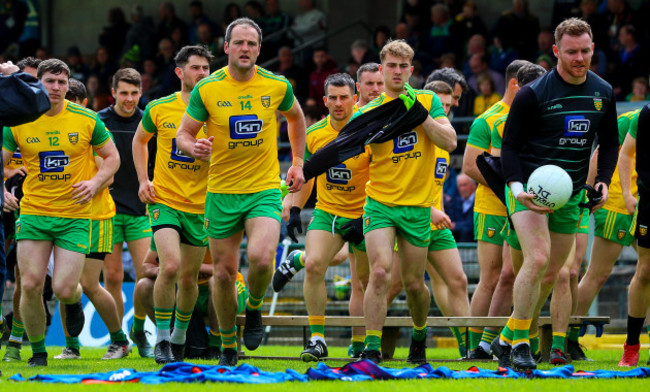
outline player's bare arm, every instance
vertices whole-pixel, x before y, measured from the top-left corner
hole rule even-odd
[[[484,151],[480,149],[469,145],[467,145],[465,151],[463,159],[463,172],[471,178],[477,182],[483,185],[488,186],[488,185],[483,176],[479,170],[476,163],[476,158]]]
[[[620,181],[624,200],[628,213],[633,214],[636,208],[637,200],[631,193],[631,181],[635,163],[636,139],[629,134],[627,134],[619,154],[618,165]]]
[[[139,185],[138,196],[143,203],[150,204],[154,203],[155,194],[152,181],[148,177],[147,163],[148,161],[148,142],[153,136],[153,134],[145,131],[140,123],[133,138],[132,147],[132,151],[134,164],[137,174]]]
[[[549,214],[553,212],[553,210],[549,208],[536,205],[533,201],[535,195],[531,193],[526,192],[523,188],[523,184],[519,182],[512,181],[508,183],[508,185],[515,196],[518,202],[525,206],[528,209],[536,213],[541,214]]]
[[[113,141],[109,138],[107,142],[100,148],[94,148],[97,155],[103,159],[103,163],[96,174],[90,180],[82,181],[72,186],[74,188],[72,196],[76,204],[83,204],[89,202],[97,193],[103,184],[109,181],[112,176],[116,173],[120,165],[120,160],[119,153]]]
[[[305,135],[306,127],[303,113],[297,99],[291,109],[281,113],[286,117],[288,124],[288,134],[291,146],[293,157],[292,165],[287,172],[286,181],[289,186],[290,193],[299,191],[305,182],[303,171],[305,144]]]
[[[177,132],[176,141],[181,151],[194,157],[194,158],[209,162],[211,158],[213,135],[206,139],[197,139],[196,136],[204,124],[193,119],[184,113],[181,123]]]
[[[433,119],[428,115],[426,119],[421,125],[430,139],[439,147],[446,151],[451,152],[455,150],[457,145],[457,138],[456,133],[448,118],[444,117]]]

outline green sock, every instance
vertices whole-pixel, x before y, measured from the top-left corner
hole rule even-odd
[[[310,326],[311,337],[317,337],[324,338],[324,334],[325,316],[308,316],[309,328]]]
[[[211,347],[218,347],[220,348],[222,343],[221,334],[218,330],[216,332],[211,329],[210,329],[209,333],[208,346]]]
[[[115,332],[111,332],[110,335],[111,343],[124,342],[128,342],[127,338],[125,333],[120,329],[121,330],[119,330]]]
[[[259,310],[261,307],[264,299],[264,295],[263,293],[261,297],[256,297],[251,293],[249,291],[248,298],[246,308],[249,310]]]
[[[536,334],[529,337],[530,341],[530,346],[532,354],[536,355],[540,353],[539,336],[537,332]]]
[[[506,326],[503,328],[499,337],[500,340],[512,346],[512,342],[514,337],[514,326],[515,320],[511,317],[508,321]]]
[[[481,342],[484,342],[490,345],[494,339],[498,336],[498,331],[494,331],[490,329],[486,328],[485,328],[481,337]]]
[[[15,317],[13,317],[11,333],[10,334],[9,341],[22,344],[23,339],[24,331],[25,330],[23,322],[19,320]]]
[[[138,316],[134,314],[133,322],[132,327],[133,332],[143,332],[144,330],[144,326],[146,318],[146,316],[145,316],[141,318]]]
[[[552,343],[552,345],[551,349],[553,350],[558,349],[562,351],[564,351],[565,347],[566,334],[564,333],[559,333],[553,332]]]
[[[237,305],[238,303],[237,311],[237,315],[243,312],[245,308],[247,302],[248,294],[248,290],[246,286],[244,281],[239,279],[235,282],[237,293]]]
[[[416,341],[421,341],[425,339],[426,339],[427,332],[427,328],[426,323],[423,327],[418,327],[414,325],[412,331],[412,339]]]
[[[45,335],[43,334],[39,334],[41,335],[33,336],[28,336],[32,350],[33,353],[46,353],[45,339]]]
[[[463,356],[464,354],[462,353],[466,352],[465,335],[465,331],[468,329],[464,327],[461,328],[457,327],[452,327],[449,329],[453,332],[452,333],[457,341],[459,347],[459,351]]]
[[[296,271],[299,271],[304,268],[304,259],[303,254],[304,256],[304,251],[299,251],[294,254],[292,260],[292,265]]]
[[[513,341],[512,344],[513,348],[517,347],[520,344],[530,344],[529,340],[529,336],[530,326],[533,319],[514,319]]]
[[[193,308],[189,312],[181,311],[180,309],[176,308],[174,328],[173,332],[171,333],[170,342],[179,345],[185,344],[186,340],[186,335],[188,326],[192,316]]]
[[[232,329],[226,330],[220,328],[221,337],[222,343],[222,347],[225,348],[229,348],[236,349],[237,345],[237,329],[238,328],[234,327]]]
[[[370,350],[381,351],[381,341],[382,331],[370,330],[366,330],[366,336],[364,342],[366,350]]]
[[[164,330],[170,330],[171,324],[171,320],[173,309],[171,308],[160,308],[154,307],[155,321],[157,329]]]
[[[576,326],[571,326],[569,329],[567,336],[567,337],[570,341],[577,342],[579,341],[580,327]]]
[[[470,327],[469,330],[469,346],[470,350],[473,350],[477,348],[480,342],[482,334],[483,334],[483,329]]]
[[[78,337],[65,337],[65,342],[66,342],[65,346],[68,348],[79,350],[80,346],[79,339]]]

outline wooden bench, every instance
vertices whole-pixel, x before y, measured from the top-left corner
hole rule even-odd
[[[428,327],[474,327],[478,328],[487,327],[504,327],[509,317],[428,317],[427,322]],[[306,330],[309,325],[308,316],[262,316],[262,324],[266,326],[303,327],[303,339],[305,343],[307,338]],[[540,337],[540,346],[543,360],[548,361],[552,339],[552,323],[550,317],[540,317],[539,321]],[[610,323],[610,317],[596,316],[574,316],[569,319],[569,325],[593,325],[596,329],[596,336],[601,337],[604,325]],[[364,317],[340,316],[325,316],[325,326],[338,327],[366,326]],[[412,327],[412,317],[386,317],[384,327]],[[236,324],[238,328],[238,351],[241,351],[241,343],[245,316],[241,315],[236,317]],[[244,355],[242,358],[291,359],[297,359],[297,357],[274,357],[248,356]],[[329,358],[331,359],[350,360],[350,358]],[[466,343],[469,337],[466,333]]]

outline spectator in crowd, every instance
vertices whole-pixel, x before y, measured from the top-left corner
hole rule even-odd
[[[356,69],[363,64],[371,62],[375,63],[379,63],[379,56],[372,51],[370,49],[369,45],[367,41],[362,39],[356,39],[351,45],[350,54],[351,52],[349,63],[351,64],[355,64],[356,68],[353,73],[349,72],[353,78],[356,77]]]
[[[307,128],[319,121],[323,118],[323,116],[321,110],[317,107],[313,105],[306,105],[303,109],[305,120],[306,126]]]
[[[125,14],[121,7],[112,7],[108,13],[108,26],[103,27],[102,31],[99,36],[99,45],[106,48],[111,59],[118,59],[122,53],[123,48],[126,41],[126,35],[131,26],[126,20]]]
[[[609,50],[607,54],[613,58],[615,57],[619,48],[619,33],[622,27],[630,24],[636,26],[637,22],[632,9],[626,0],[606,0],[607,10],[604,15],[605,23],[607,34],[608,42],[605,44]]]
[[[465,79],[461,73],[452,68],[442,68],[432,72],[426,79],[426,84],[436,80],[441,80],[452,86],[453,90],[452,97],[452,109],[463,109],[463,105],[461,105],[461,97],[463,102],[471,102],[473,105],[473,98],[469,100],[462,94],[469,95],[465,93],[472,92]],[[467,113],[472,113],[469,111],[459,110],[458,115],[463,115]],[[450,119],[454,117],[451,112],[448,116]]]
[[[402,17],[400,21],[407,24],[409,31],[409,35],[414,37],[415,42],[419,43],[425,40],[430,28],[430,18],[427,17],[431,12],[430,6],[432,2],[424,0],[409,0],[404,2]],[[418,48],[418,46],[413,46],[414,50]]]
[[[564,20],[573,17],[580,17],[581,15],[580,6],[583,1],[581,0],[554,0],[552,13],[551,20],[551,25],[556,26]]]
[[[178,17],[175,12],[175,5],[171,2],[162,2],[159,7],[159,11],[160,21],[157,28],[157,36],[158,40],[165,38],[171,38],[172,34],[177,27],[181,32],[180,42],[183,47],[187,42],[187,35],[188,29],[187,24]]]
[[[118,65],[113,60],[110,56],[108,49],[100,45],[96,52],[95,61],[90,71],[94,75],[98,77],[100,88],[104,89],[108,91],[110,87],[110,81],[113,75],[118,69]]]
[[[551,58],[554,58],[553,50],[553,46],[555,42],[554,36],[552,31],[548,29],[544,28],[540,32],[537,37],[537,53],[536,58],[545,55]]]
[[[630,93],[632,82],[634,78],[641,76],[646,75],[648,71],[648,66],[647,59],[644,47],[637,41],[636,29],[633,25],[628,24],[621,27],[618,34],[618,41],[620,45],[619,51],[615,58],[615,66],[610,79],[610,82],[614,88],[617,99],[622,99]]]
[[[480,16],[479,17],[478,8],[475,1],[466,1],[462,8],[462,12],[455,16],[455,26],[454,30],[460,43],[463,45],[476,35],[487,37],[488,33],[486,26]]]
[[[223,45],[214,35],[212,24],[205,22],[198,24],[197,31],[197,43],[206,47],[210,51],[213,56],[217,56],[223,53]]]
[[[26,4],[29,11],[27,14],[25,23],[21,34],[18,38],[19,50],[20,57],[23,58],[29,56],[34,56],[36,49],[41,46],[41,30],[40,17],[38,3],[36,0],[22,0],[22,3]]]
[[[78,80],[85,83],[87,79],[90,72],[89,67],[85,64],[84,59],[78,47],[76,46],[70,46],[67,51],[66,63],[67,63],[70,70],[70,77]]]
[[[495,88],[494,81],[488,73],[484,72],[477,76],[477,83],[479,91],[479,95],[474,99],[474,109],[473,113],[476,117],[481,114],[501,99],[502,95],[495,92]]]
[[[447,212],[452,222],[452,231],[457,242],[474,242],[473,223],[473,211],[476,186],[475,181],[465,174],[461,172],[456,179],[459,197],[452,199],[451,203]]]
[[[445,3],[440,3],[432,6],[430,11],[432,26],[422,48],[430,55],[434,65],[438,65],[440,61],[440,56],[445,53],[457,53],[452,26],[453,22],[449,9]]]
[[[262,19],[262,24],[264,27],[264,45],[261,50],[260,58],[264,60],[271,58],[277,54],[280,48],[290,44],[286,31],[280,34],[280,31],[288,28],[291,24],[291,19],[289,15],[280,9],[279,0],[265,0],[265,14]]]
[[[472,72],[469,63],[470,59],[473,55],[477,54],[482,56],[487,54],[486,40],[485,36],[479,34],[475,34],[468,39],[467,45],[466,54],[464,62],[462,68],[462,72],[465,77],[468,78],[472,75]]]
[[[221,28],[221,34],[224,34],[227,27],[231,22],[241,17],[242,17],[242,12],[241,8],[238,4],[230,2],[226,5],[223,12],[223,16]]]
[[[452,53],[446,53],[441,56],[440,63],[440,68],[456,68],[456,55]]]
[[[190,1],[189,7],[190,21],[188,31],[188,35],[189,43],[193,45],[202,44],[200,40],[199,27],[203,24],[207,24],[212,32],[214,25],[212,20],[205,14],[202,1]]]
[[[493,45],[489,49],[489,68],[495,71],[503,74],[508,65],[513,61],[520,58],[519,54],[514,48],[510,47],[506,47],[501,43],[503,42],[501,38],[497,36],[493,36]]]
[[[299,45],[313,40],[323,36],[327,30],[327,18],[324,12],[316,8],[314,0],[299,0],[298,5],[301,12],[295,18],[292,25],[292,31],[294,34],[294,45]],[[302,51],[302,65],[305,66],[313,54],[310,47]],[[312,42],[311,46],[324,46],[324,41]],[[326,75],[322,81],[324,82]],[[322,102],[322,98],[318,100]]]
[[[23,31],[27,17],[28,11],[26,4],[23,1],[9,0],[0,3],[0,56],[13,44],[17,42]]]
[[[51,55],[49,49],[45,47],[40,47],[36,49],[34,56],[35,57],[40,60],[45,60],[51,58]]]
[[[309,76],[302,67],[295,64],[294,57],[291,48],[287,46],[282,46],[277,53],[278,59],[278,67],[274,73],[285,76],[293,87],[294,94],[301,104],[305,102],[309,92],[308,85]]]
[[[264,14],[264,10],[262,6],[258,1],[254,0],[250,0],[245,3],[244,8],[244,15],[252,20],[259,25],[265,32],[265,27],[261,24],[263,20]]]
[[[551,70],[554,67],[555,63],[552,57],[546,55],[542,55],[537,58],[536,63],[538,65],[542,66],[547,72]]]
[[[538,18],[528,11],[528,0],[513,0],[513,7],[501,15],[497,21],[492,32],[493,36],[499,37],[504,48],[513,48],[518,52],[522,59],[535,60],[536,42],[537,36],[540,30]]]
[[[336,62],[331,57],[324,47],[319,47],[315,49],[314,48],[313,59],[316,69],[312,71],[309,77],[309,91],[307,104],[313,104],[319,107],[324,115],[328,113],[327,109],[324,104],[322,97],[324,96],[324,83],[328,76],[338,72],[338,68]]]
[[[632,85],[632,93],[628,94],[625,100],[629,102],[650,101],[649,83],[647,77],[638,77],[633,80]]]
[[[406,22],[401,22],[396,25],[395,30],[395,39],[401,39],[405,41],[413,48],[417,48],[419,45],[419,39],[417,35],[413,33],[411,28]]]
[[[375,28],[373,36],[373,41],[370,50],[378,56],[381,50],[388,41],[391,36],[390,30],[386,25],[380,25]]]
[[[505,82],[503,76],[497,72],[492,70],[488,67],[487,56],[478,54],[470,56],[469,64],[472,75],[466,80],[476,95],[480,94],[477,81],[478,81],[478,76],[483,73],[488,73],[494,81],[496,92],[502,95],[505,90]]]
[[[144,11],[141,5],[133,5],[130,14],[132,24],[130,28],[127,32],[124,46],[122,50],[122,56],[133,51],[135,48],[143,60],[144,59],[153,58],[156,53],[155,43],[156,41],[156,34],[153,26],[153,22],[152,18],[144,15]]]

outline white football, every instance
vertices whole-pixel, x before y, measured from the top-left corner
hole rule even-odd
[[[535,195],[533,201],[536,205],[549,208],[556,210],[564,206],[569,200],[571,196],[573,188],[573,183],[571,178],[565,170],[555,165],[545,165],[539,167],[532,172],[527,183],[527,192]]]

